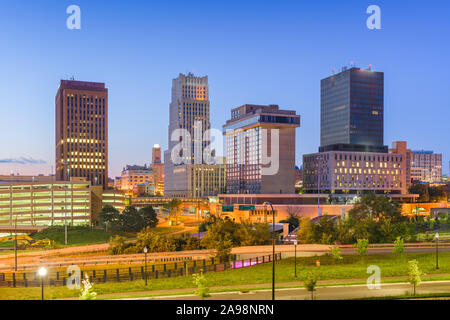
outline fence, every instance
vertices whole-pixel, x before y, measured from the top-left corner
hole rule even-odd
[[[92,283],[122,282],[149,279],[147,280],[186,276],[201,272],[205,273],[212,272],[218,272],[233,269],[243,268],[265,263],[272,262],[273,257],[272,254],[258,257],[240,260],[233,259],[232,261],[215,263],[217,262],[215,258],[200,260],[177,262],[166,264],[157,264],[145,265],[122,268],[87,269],[81,271],[81,279],[85,279],[86,273]],[[14,288],[23,287],[38,287],[42,284],[37,272],[11,272],[9,273],[0,273],[0,287],[10,287]],[[50,270],[44,280],[44,285],[49,286],[65,286],[69,280],[68,279],[71,275],[63,271],[55,270]],[[281,260],[281,253],[275,254],[275,261]]]

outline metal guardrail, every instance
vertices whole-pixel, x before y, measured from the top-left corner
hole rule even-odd
[[[218,272],[233,269],[239,269],[273,261],[272,255],[266,255],[258,257],[240,260],[235,260],[228,262],[219,262],[218,264],[214,258],[207,260],[194,260],[191,264],[186,261],[180,263],[176,262],[172,264],[154,265],[148,265],[146,271],[144,266],[140,266],[124,268],[100,269],[81,270],[81,278],[84,279],[86,273],[92,283],[122,282],[149,279],[147,280],[186,276],[201,272],[205,273],[212,272]],[[0,287],[9,287],[13,288],[24,287],[39,287],[41,284],[40,279],[36,272],[31,273],[27,272],[14,272],[10,273],[0,273]],[[71,275],[58,271],[53,271],[51,269],[44,281],[45,286],[63,286],[67,285],[68,279]],[[282,258],[281,253],[277,253],[274,260],[278,261]]]

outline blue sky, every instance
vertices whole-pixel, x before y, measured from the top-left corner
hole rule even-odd
[[[320,80],[353,61],[361,68],[372,64],[375,70],[385,72],[385,144],[390,145],[393,140],[407,140],[411,149],[427,149],[444,154],[444,173],[448,173],[450,146],[448,142],[448,123],[450,116],[448,93],[450,86],[449,66],[450,4],[446,1],[425,2],[421,1],[210,1],[128,1],[2,0],[0,4],[0,138],[0,174],[9,174],[11,170],[25,174],[49,173],[54,162],[54,99],[59,80],[74,77],[78,80],[105,82],[109,90],[109,142],[110,176],[115,177],[126,164],[142,164],[150,162],[152,145],[157,143],[166,148],[171,87],[171,80],[181,73],[192,72],[198,75],[208,75],[210,83],[211,119],[213,127],[220,128],[229,117],[231,108],[247,103],[279,104],[281,108],[295,109],[302,118],[302,126],[297,133],[297,165],[305,153],[316,152],[319,144],[320,98]],[[82,14],[82,30],[66,29],[66,8],[72,4],[80,5]],[[366,8],[373,3],[381,7],[382,30],[369,30],[366,26]],[[2,159],[29,159],[16,165]]]

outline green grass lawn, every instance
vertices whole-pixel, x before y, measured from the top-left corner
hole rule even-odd
[[[90,228],[72,228],[68,227],[68,246],[73,246],[93,244],[97,244],[109,242],[111,236],[117,235],[117,233],[110,232],[106,233],[104,229]],[[38,240],[47,239],[55,241],[58,245],[63,246],[64,244],[64,236],[65,238],[64,228],[58,228],[57,230],[53,230],[49,229],[36,234],[32,235],[33,239]],[[151,229],[155,232],[161,234],[167,234],[180,231],[184,227],[158,227]],[[132,239],[136,236],[133,234],[121,234],[119,235],[124,236],[127,238]]]
[[[68,227],[68,245],[73,246],[93,244],[105,243],[110,240],[108,239],[115,234],[108,232],[107,234],[103,229],[85,228],[81,229]],[[32,235],[33,239],[37,240],[41,240],[46,239],[55,241],[59,245],[64,245],[65,239],[65,235],[63,227],[62,230],[45,230],[36,234]]]
[[[14,247],[14,242],[12,241],[9,241],[5,242],[0,242],[0,248],[6,248],[13,249]]]
[[[405,260],[393,254],[385,255],[369,255],[362,258],[355,256],[344,256],[344,261],[336,262],[330,257],[320,257],[321,263],[320,268],[315,265],[317,257],[297,258],[297,266],[298,278],[294,278],[294,259],[286,259],[276,263],[276,283],[289,283],[304,280],[309,271],[314,270],[319,280],[339,280],[339,284],[354,279],[367,279],[368,275],[366,271],[369,265],[376,265],[380,267],[382,277],[400,277],[407,275],[407,260],[417,259],[421,270],[425,273],[424,278],[441,280],[450,278],[450,252],[441,252],[440,257],[440,269],[435,271],[435,255],[431,253],[406,254]],[[267,284],[271,282],[272,272],[272,265],[270,263],[246,268],[221,272],[205,274],[209,287],[250,285],[255,284]],[[110,294],[124,292],[136,292],[152,290],[166,290],[170,289],[182,291],[183,289],[194,288],[191,276],[165,279],[151,280],[149,287],[145,287],[144,282],[140,281],[102,284],[95,285],[94,290],[99,294]],[[20,288],[16,289],[9,288],[0,290],[0,299],[40,299],[40,288]],[[65,288],[46,288],[47,299],[78,297],[78,291],[71,291]],[[449,276],[440,276],[447,273]],[[389,283],[394,280],[390,278]]]

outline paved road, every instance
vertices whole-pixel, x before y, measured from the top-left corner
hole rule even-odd
[[[108,244],[98,244],[88,246],[72,247],[54,250],[21,253],[18,260],[19,268],[24,265],[30,268],[35,268],[45,263],[57,265],[63,263],[66,265],[74,264],[85,265],[93,265],[103,261],[123,263],[122,259],[129,263],[142,263],[145,255],[131,255],[82,257],[75,257],[65,258],[61,256],[84,252],[82,253],[101,251],[108,249]],[[194,250],[180,252],[158,253],[149,254],[149,258],[159,259],[165,257],[190,257],[193,259],[206,259],[214,255],[210,250]],[[272,246],[255,246],[253,247],[245,247],[233,248],[232,253],[240,255],[240,259],[246,259],[257,256],[268,255],[272,253]],[[322,255],[329,252],[331,246],[323,245],[309,244],[311,245],[297,245],[297,256],[307,256]],[[414,244],[413,247],[406,243],[405,248],[406,253],[429,252],[435,252],[434,245],[424,244]],[[392,253],[392,244],[373,245],[369,249],[369,254],[387,254]],[[14,255],[4,255],[0,257],[0,269],[9,269],[13,267],[14,263]],[[283,253],[283,258],[294,255],[294,245],[280,245],[276,247],[276,253]],[[342,246],[342,255],[356,254],[355,249],[350,246]],[[450,251],[450,244],[441,244],[439,251]]]
[[[325,300],[341,300],[376,297],[396,296],[405,295],[406,292],[412,293],[412,286],[407,283],[400,283],[398,284],[382,284],[380,290],[369,290],[366,285],[337,286],[325,287],[319,287],[315,293],[316,299]],[[271,290],[260,290],[247,293],[232,292],[222,293],[213,293],[211,298],[207,300],[271,300],[272,294]],[[417,289],[417,294],[442,293],[450,293],[450,281],[434,281],[432,282],[423,282]],[[276,289],[276,299],[281,300],[310,300],[312,295],[303,288],[296,289]],[[199,298],[193,295],[180,295],[178,296],[167,296],[129,299],[124,300],[199,300]]]

